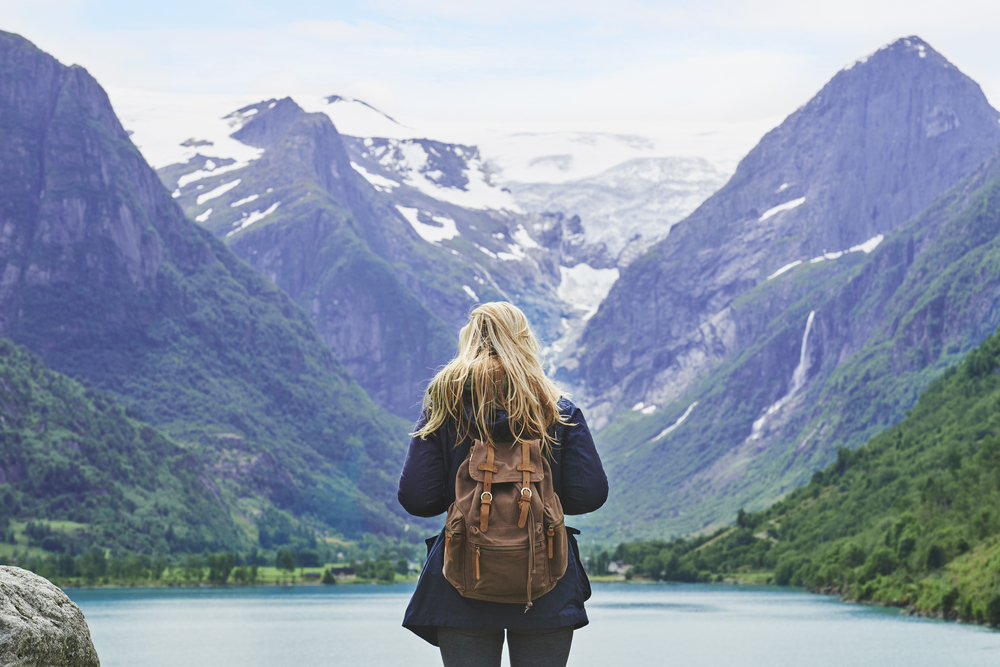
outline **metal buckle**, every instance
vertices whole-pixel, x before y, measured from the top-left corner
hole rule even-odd
[[[491,492],[483,492],[481,495],[481,502],[492,502],[493,497]],[[489,501],[486,501],[486,496],[489,496]]]
[[[532,493],[530,488],[526,487],[522,487],[521,492],[522,497],[526,491],[527,492],[529,497],[529,500],[532,496]]]

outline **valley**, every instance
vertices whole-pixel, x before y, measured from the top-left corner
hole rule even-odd
[[[785,546],[780,520],[807,494],[853,494],[831,475],[910,423],[906,420],[991,337],[1000,321],[996,196],[1000,175],[1000,116],[974,81],[917,36],[897,40],[845,68],[762,139],[739,163],[670,153],[648,136],[605,132],[513,133],[476,140],[414,128],[357,98],[288,93],[264,99],[227,99],[166,114],[170,101],[106,90],[82,67],[67,67],[16,34],[0,33],[0,110],[6,119],[0,158],[0,401],[4,450],[0,454],[0,531],[26,554],[87,553],[94,548],[141,554],[266,553],[269,564],[282,549],[334,559],[336,545],[378,541],[365,554],[394,549],[415,559],[438,522],[408,518],[395,500],[396,478],[426,382],[455,353],[458,330],[478,303],[507,299],[526,311],[544,344],[545,368],[586,411],[614,490],[602,511],[579,519],[590,551],[642,539],[654,551],[618,554],[641,568],[672,539],[687,578],[753,570],[882,602],[905,600],[932,611],[914,556],[905,581],[891,571],[860,583],[857,564],[820,576],[835,556]],[[733,521],[776,521],[775,554],[747,556],[764,540]],[[695,562],[705,535],[748,549]],[[987,457],[985,430],[961,455]],[[984,593],[969,602],[982,618],[991,599]],[[51,526],[52,534],[27,535],[28,521]],[[866,526],[865,560],[880,538]],[[939,541],[950,562],[967,552]],[[995,530],[990,523],[981,538],[985,554]]]

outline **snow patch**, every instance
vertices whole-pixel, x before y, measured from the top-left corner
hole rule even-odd
[[[758,222],[763,221],[781,212],[793,209],[803,204],[807,198],[804,197],[799,198],[774,207],[766,211],[760,216]]]
[[[830,252],[808,260],[809,262],[814,264],[828,260],[834,260],[839,258],[846,254],[857,252],[863,252],[867,254],[873,251],[884,239],[884,235],[880,234],[860,244],[853,246],[845,251]],[[782,267],[767,277],[766,281],[778,276],[803,263],[803,260],[797,260]]]
[[[873,251],[884,239],[884,235],[880,234],[863,243],[850,248],[848,252],[855,252],[860,251],[867,254]]]
[[[432,178],[436,173],[432,171],[422,171],[427,166],[427,155],[420,143],[405,141],[398,144],[404,163],[398,166],[403,168],[404,183],[430,197],[468,209],[481,210],[505,210],[517,213],[524,213],[512,197],[510,193],[489,183],[481,159],[471,159],[466,162],[468,169],[462,170],[467,182],[465,189],[439,186]]]
[[[463,188],[440,185],[440,180],[445,176],[441,170],[430,168],[431,161],[423,143],[410,139],[401,140],[389,138],[385,143],[375,146],[373,141],[366,155],[386,170],[394,173],[402,183],[432,198],[468,209],[479,210],[504,210],[517,213],[524,213],[508,191],[492,184],[488,168],[476,154],[465,158],[465,166],[462,173],[467,182]]]
[[[789,187],[789,183],[784,183],[774,192],[779,193],[783,191]]]
[[[351,166],[360,174],[377,190],[381,192],[391,192],[393,188],[401,186],[399,182],[392,180],[381,175],[368,172],[364,167],[351,161]]]
[[[427,224],[419,221],[419,209],[396,205],[397,209],[410,224],[420,237],[430,243],[437,244],[444,240],[450,239],[459,235],[455,221],[449,218],[441,216],[433,216],[432,220],[441,223],[440,227]]]
[[[242,162],[238,162],[222,167],[216,168],[211,170],[201,169],[195,171],[181,176],[178,180],[178,188],[183,188],[189,184],[208,177],[242,169],[249,165],[249,160]]]
[[[802,264],[802,260],[797,260],[788,264],[787,264],[768,276],[766,280],[769,280],[776,277],[801,264]]]
[[[233,224],[238,226],[234,229],[226,234],[227,237],[232,235],[241,230],[246,228],[273,213],[279,206],[281,202],[279,201],[270,206],[269,208],[263,211],[255,210],[246,217]]]
[[[259,198],[259,194],[254,194],[239,200],[229,205],[234,208],[250,202],[254,201]]]
[[[661,431],[657,436],[650,440],[651,443],[662,438],[678,428],[688,417],[698,403],[698,401],[696,401],[691,404],[681,416],[670,426]]]
[[[618,268],[600,269],[594,269],[587,264],[582,263],[572,267],[559,266],[561,278],[557,293],[558,297],[563,301],[571,305],[574,309],[587,311],[583,316],[583,320],[589,320],[597,311],[599,307],[620,275]]]
[[[467,285],[463,285],[463,290],[475,301],[479,301],[478,297],[471,287]]]
[[[497,257],[502,260],[507,261],[520,261],[526,259],[527,255],[518,244],[509,244],[507,248],[511,251],[510,253],[504,252],[498,252]]]
[[[241,179],[235,179],[235,180],[221,185],[210,191],[202,194],[197,197],[197,204],[201,205],[207,201],[219,197],[237,186],[241,181]]]
[[[521,246],[525,248],[541,248],[541,246],[532,238],[524,227],[519,224],[517,230],[512,235],[515,241]]]
[[[214,209],[210,208],[201,214],[195,217],[195,222],[203,223],[207,221],[212,213]]]
[[[479,250],[488,256],[494,259],[498,259],[498,255],[495,253],[479,245],[474,243],[473,245]]]

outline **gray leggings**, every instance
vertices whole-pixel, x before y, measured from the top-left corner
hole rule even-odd
[[[500,667],[504,636],[504,629],[467,629],[438,627],[438,640],[444,667]],[[507,638],[511,667],[564,667],[568,659],[574,627],[570,626],[548,629],[527,630],[507,629]]]

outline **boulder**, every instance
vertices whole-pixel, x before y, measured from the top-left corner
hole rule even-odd
[[[59,588],[40,576],[17,567],[0,566],[0,667],[99,667],[100,661],[91,640],[88,626],[80,609]]]

